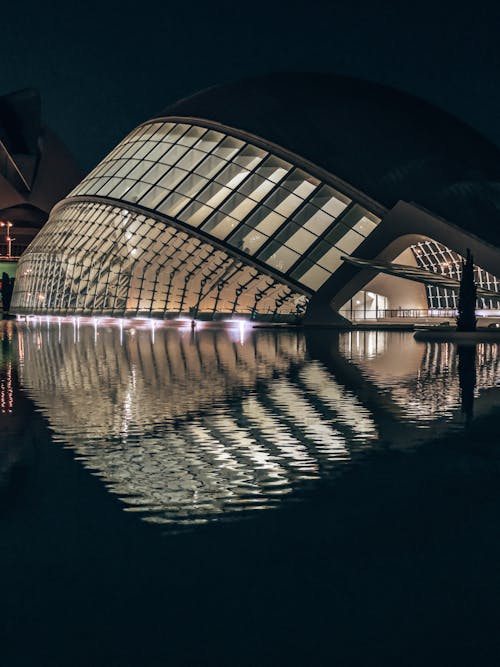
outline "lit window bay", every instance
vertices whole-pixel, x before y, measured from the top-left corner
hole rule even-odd
[[[256,318],[295,318],[304,313],[309,297],[323,285],[342,264],[341,254],[354,252],[381,220],[342,191],[307,171],[282,154],[221,130],[190,123],[154,120],[132,131],[54,210],[48,224],[21,261],[14,302],[17,313],[139,315],[166,318],[187,314],[210,318],[238,314]]]

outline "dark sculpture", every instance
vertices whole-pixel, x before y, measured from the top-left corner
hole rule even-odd
[[[10,306],[13,290],[14,283],[14,279],[11,279],[6,272],[2,272],[2,283],[1,290],[2,308],[4,313],[8,313]]]
[[[462,260],[462,272],[460,284],[459,299],[457,322],[457,331],[466,332],[472,332],[476,331],[477,320],[475,316],[476,302],[476,285],[474,279],[474,270],[473,257],[470,249],[467,249],[466,261]]]

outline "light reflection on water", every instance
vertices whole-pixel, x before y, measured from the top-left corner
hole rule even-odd
[[[446,430],[463,427],[457,354],[454,345],[416,344],[410,334],[379,332],[344,333],[230,329],[148,328],[36,323],[9,325],[21,384],[51,425],[54,440],[73,450],[77,459],[123,501],[125,509],[152,523],[192,524],[232,517],[243,511],[273,507],[322,479],[332,478],[345,465],[379,446],[412,447],[428,435],[414,426]],[[487,410],[499,403],[499,357],[497,345],[479,346],[477,355],[476,410]],[[12,359],[2,366],[1,393],[8,396],[8,374],[12,372]]]

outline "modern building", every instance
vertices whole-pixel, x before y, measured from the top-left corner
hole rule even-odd
[[[44,224],[52,207],[81,180],[82,174],[76,163],[57,136],[42,123],[40,97],[38,91],[26,89],[0,97],[0,258],[10,258],[18,256],[23,252]]]
[[[470,247],[477,263],[480,305],[496,312],[500,299],[500,150],[462,122],[418,99],[382,86],[328,74],[276,74],[212,88],[180,101],[135,129],[53,210],[49,220],[21,260],[12,309],[19,314],[90,315],[215,318],[237,316],[280,320],[303,318],[314,323],[400,312],[426,313],[430,309],[454,309],[462,257]]]

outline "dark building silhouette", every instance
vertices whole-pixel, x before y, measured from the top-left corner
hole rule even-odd
[[[45,222],[52,207],[81,179],[82,173],[66,148],[54,133],[42,123],[40,97],[38,91],[26,89],[0,97],[0,221],[12,223],[12,235],[11,255],[20,255]],[[0,255],[8,255],[7,228],[0,229]]]

